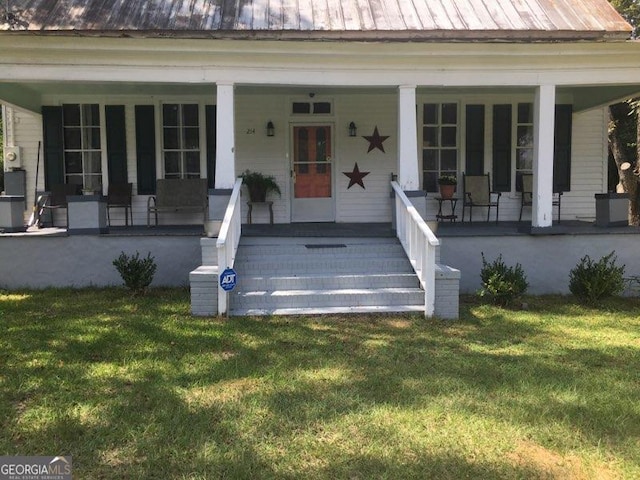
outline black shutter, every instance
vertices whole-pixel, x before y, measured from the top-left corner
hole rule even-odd
[[[511,159],[512,137],[512,109],[511,105],[494,105],[493,110],[493,190],[502,192],[511,190]]]
[[[155,194],[156,184],[156,159],[155,136],[154,106],[150,105],[136,105],[135,110],[136,136],[136,154],[138,194]]]
[[[50,190],[53,185],[64,183],[64,155],[63,126],[62,107],[54,106],[43,106],[42,109],[44,156],[45,190]]]
[[[108,169],[109,184],[128,183],[125,117],[125,107],[121,105],[107,105],[105,109],[107,147]]]
[[[565,192],[570,190],[571,158],[572,113],[572,105],[562,105],[556,105],[555,114],[554,153],[554,161],[553,184],[554,192]]]
[[[484,173],[484,146],[485,126],[484,124],[485,110],[485,105],[466,105],[466,175],[480,175]]]
[[[217,110],[216,105],[205,105],[206,129],[206,152],[207,170],[208,188],[212,189],[215,188],[216,149],[217,135],[216,120]]]

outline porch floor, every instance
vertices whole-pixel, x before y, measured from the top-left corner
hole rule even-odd
[[[496,222],[438,222],[435,234],[440,237],[514,236],[537,235],[577,235],[640,234],[640,227],[623,226],[619,227],[596,227],[594,222],[582,221],[564,221],[559,224],[555,223],[550,227],[533,229],[528,221],[520,222],[510,221]],[[390,223],[294,223],[290,224],[242,224],[242,237],[298,237],[385,238],[396,237]],[[203,226],[199,225],[163,225],[149,228],[143,225],[137,226],[112,226],[104,236],[204,236]],[[0,234],[0,238],[7,236],[67,236],[66,228],[41,228],[31,227],[25,232]]]

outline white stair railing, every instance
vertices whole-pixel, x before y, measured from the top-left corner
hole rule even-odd
[[[439,245],[439,241],[404,193],[397,181],[392,181],[391,185],[395,193],[396,233],[414,269],[425,292],[425,316],[429,317],[434,315],[435,307],[435,268],[436,250]]]
[[[240,178],[235,182],[229,202],[227,206],[216,243],[219,276],[225,268],[233,268],[239,242],[241,235],[241,215],[240,192],[242,185],[242,179]],[[228,294],[220,285],[218,281],[218,311],[219,315],[223,315],[227,313],[228,307]]]

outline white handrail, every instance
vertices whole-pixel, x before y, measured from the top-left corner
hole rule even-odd
[[[414,269],[425,292],[425,315],[429,317],[434,315],[435,307],[435,266],[436,250],[440,242],[411,203],[397,182],[392,180],[391,185],[395,194],[396,230],[396,234],[404,249]]]
[[[241,217],[240,192],[242,185],[242,179],[240,178],[235,182],[229,202],[227,206],[216,243],[219,275],[224,269],[233,267],[241,234]],[[228,293],[222,288],[218,281],[218,311],[219,315],[223,315],[227,313],[228,307]]]

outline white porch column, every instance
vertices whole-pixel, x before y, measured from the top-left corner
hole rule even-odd
[[[215,188],[209,191],[209,219],[219,221],[223,219],[235,180],[235,125],[234,102],[234,84],[219,84],[217,85],[216,106],[216,156],[215,179]]]
[[[532,227],[550,227],[552,223],[553,179],[554,135],[556,85],[541,85],[536,88],[534,110],[534,121],[533,178],[534,182],[533,187]]]
[[[232,189],[235,182],[235,125],[234,102],[234,84],[217,84],[216,136],[217,140],[216,147],[216,166],[215,189]]]
[[[417,132],[416,91],[416,86],[399,86],[398,97],[398,182],[401,188],[405,191],[413,191],[418,190],[420,182],[419,179],[419,166],[418,155]]]
[[[417,130],[416,93],[416,85],[411,86],[398,86],[398,93],[398,173],[398,183],[408,198],[421,216],[426,219],[427,206],[425,191],[419,190],[420,180],[420,169],[418,157]]]

